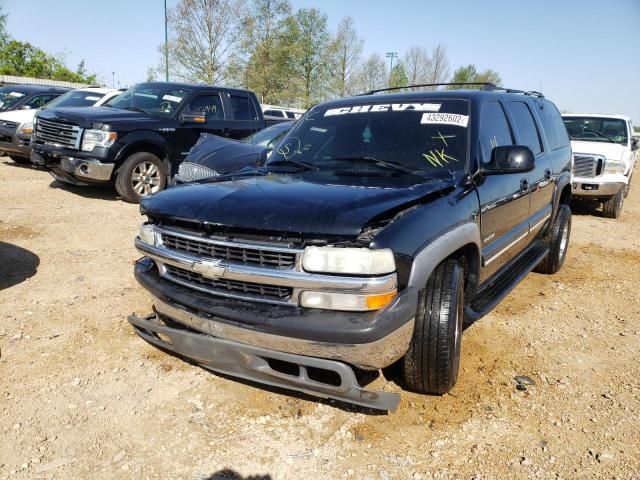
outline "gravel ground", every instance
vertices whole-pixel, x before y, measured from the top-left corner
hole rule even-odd
[[[583,208],[574,213],[571,246],[563,269],[555,276],[530,274],[493,312],[464,331],[460,380],[450,394],[440,397],[404,393],[397,413],[385,415],[254,385],[216,375],[152,348],[134,334],[125,317],[132,312],[147,313],[152,304],[133,278],[132,263],[138,256],[131,243],[140,218],[137,206],[124,204],[109,190],[73,188],[59,185],[45,172],[16,165],[2,157],[0,171],[0,478],[271,479],[369,478],[373,479],[640,478],[640,364],[640,176],[636,180],[619,221],[602,218],[599,212]],[[516,390],[515,375],[527,375],[536,382],[526,391]],[[395,383],[380,376],[371,387],[400,392]]]

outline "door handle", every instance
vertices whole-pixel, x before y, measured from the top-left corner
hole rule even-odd
[[[552,176],[552,173],[550,169],[546,169],[545,172],[545,180],[551,180]]]
[[[522,179],[520,183],[520,188],[521,192],[525,192],[529,190],[529,183],[527,179],[525,178],[526,179]]]

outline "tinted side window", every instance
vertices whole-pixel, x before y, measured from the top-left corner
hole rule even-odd
[[[569,143],[569,139],[566,128],[561,116],[556,107],[552,102],[545,101],[540,105],[544,108],[538,110],[539,115],[544,129],[546,133],[551,149],[553,150],[567,146]]]
[[[535,155],[536,155],[542,151],[538,130],[530,110],[527,104],[523,102],[509,102],[508,107],[515,124],[514,126],[517,131],[522,144],[529,147]]]
[[[513,141],[508,123],[503,109],[499,102],[492,101],[483,105],[482,108],[480,123],[480,145],[483,157],[483,162],[489,162],[491,159],[491,154],[494,147],[506,145],[513,145]]]
[[[45,105],[58,96],[60,94],[47,94],[45,95],[39,95],[35,96],[26,102],[25,101],[25,105],[31,107],[32,109],[36,109],[41,107]]]
[[[207,120],[224,119],[222,103],[220,96],[217,94],[204,94],[198,96],[192,100],[187,111],[194,113],[205,113]]]
[[[229,98],[235,121],[236,120],[257,120],[257,114],[252,102],[248,96],[243,95],[231,94]]]

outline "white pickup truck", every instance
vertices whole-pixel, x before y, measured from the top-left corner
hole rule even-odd
[[[4,151],[14,162],[26,164],[30,163],[30,139],[33,132],[33,120],[38,109],[20,109],[0,113],[0,157]],[[93,87],[84,88],[70,91],[56,98],[41,108],[66,107],[100,106],[105,104],[116,96],[122,93],[122,89]]]
[[[631,178],[634,170],[639,142],[635,137],[631,119],[627,116],[621,115],[589,114],[563,114],[563,119],[570,138],[574,157],[572,197],[583,198],[602,201],[604,217],[619,218],[623,203],[629,191]]]

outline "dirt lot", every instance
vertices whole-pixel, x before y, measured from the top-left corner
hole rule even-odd
[[[132,277],[132,263],[138,256],[131,243],[140,218],[137,206],[121,203],[111,191],[62,187],[45,172],[18,166],[2,157],[0,171],[0,478],[187,478],[317,479],[346,477],[379,479],[476,478],[640,478],[640,361],[640,176],[636,179],[620,220],[603,219],[598,212],[583,210],[574,214],[571,247],[563,270],[555,276],[531,274],[495,311],[465,331],[459,383],[449,395],[433,397],[404,393],[397,413],[382,415],[223,378],[156,350],[134,335],[125,317],[132,312],[147,313],[152,305]],[[514,375],[530,375],[537,383],[526,392],[515,390]],[[399,386],[381,376],[372,386],[400,392]]]

